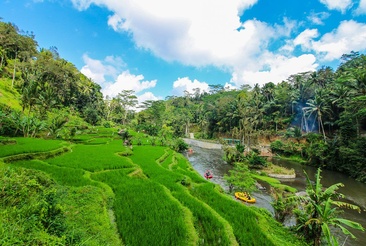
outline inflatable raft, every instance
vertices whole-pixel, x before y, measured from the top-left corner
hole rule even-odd
[[[249,203],[255,203],[256,201],[256,199],[252,197],[246,192],[235,192],[235,198],[243,201]]]

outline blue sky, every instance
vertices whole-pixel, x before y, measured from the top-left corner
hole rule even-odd
[[[238,88],[244,84],[263,84],[270,81],[277,83],[296,73],[315,70],[324,65],[336,68],[339,64],[341,55],[352,51],[366,52],[366,0],[277,0],[153,0],[0,0],[0,15],[2,21],[14,23],[22,30],[34,33],[40,48],[57,47],[61,57],[73,63],[83,73],[102,86],[102,94],[113,97],[126,88],[135,91],[140,101],[147,100],[162,99],[171,95],[182,95],[185,90],[192,92],[195,87],[207,91],[210,84],[221,84],[230,88]]]

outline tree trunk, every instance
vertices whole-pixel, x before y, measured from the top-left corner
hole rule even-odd
[[[305,132],[308,133],[309,131],[308,125],[307,122],[305,115],[304,110],[302,110],[302,114],[303,112],[302,117],[303,115],[302,119],[304,123],[305,127]]]
[[[315,232],[314,235],[314,246],[320,246],[321,244],[321,238],[322,230],[320,226],[316,225],[314,226],[316,227],[314,231]]]
[[[17,55],[17,51],[15,54],[14,66],[12,80],[12,84],[11,88],[13,88],[15,78],[16,68]]]
[[[189,122],[190,121],[186,122],[186,125],[185,134],[187,138],[189,136],[188,131],[189,133]]]
[[[319,119],[322,132],[324,140],[325,142],[326,139],[324,127],[321,117]]]
[[[127,120],[127,116],[128,112],[126,109],[122,122],[122,123],[124,126]]]

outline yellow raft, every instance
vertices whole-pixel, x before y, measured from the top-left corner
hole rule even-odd
[[[256,199],[252,197],[246,192],[235,192],[235,196],[237,200],[238,199],[248,203],[255,203],[256,201]]]

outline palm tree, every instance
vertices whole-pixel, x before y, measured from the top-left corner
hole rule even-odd
[[[298,201],[303,209],[298,209],[294,211],[297,218],[297,230],[303,233],[306,239],[314,245],[316,246],[321,244],[322,239],[325,239],[329,245],[338,245],[337,239],[331,234],[330,227],[340,228],[345,235],[350,235],[353,239],[355,236],[343,225],[356,229],[364,231],[364,229],[361,224],[345,219],[337,217],[339,208],[347,208],[356,210],[360,213],[360,207],[341,201],[335,201],[334,199],[344,198],[344,195],[336,192],[339,188],[345,186],[341,183],[337,183],[325,189],[323,189],[321,182],[321,169],[319,168],[315,176],[315,183],[312,183],[305,171],[307,184],[306,195],[304,196],[293,197],[293,199]]]
[[[341,72],[343,73],[339,77],[337,82],[343,85],[345,85],[348,90],[348,97],[344,106],[344,107],[354,115],[356,121],[357,129],[357,134],[359,137],[361,132],[360,129],[360,121],[363,119],[360,119],[360,113],[363,114],[362,112],[366,105],[366,69],[364,68],[366,64],[366,56],[362,55],[355,59],[356,64],[355,62],[354,66],[344,68]]]
[[[323,115],[326,114],[330,114],[330,108],[327,104],[327,102],[324,97],[321,89],[316,94],[314,98],[315,99],[309,99],[306,103],[307,107],[304,107],[303,110],[306,115],[308,115],[308,119],[310,118],[315,114],[317,122],[318,122],[318,131],[321,131],[323,136],[324,140],[326,139],[324,128],[323,119]]]

